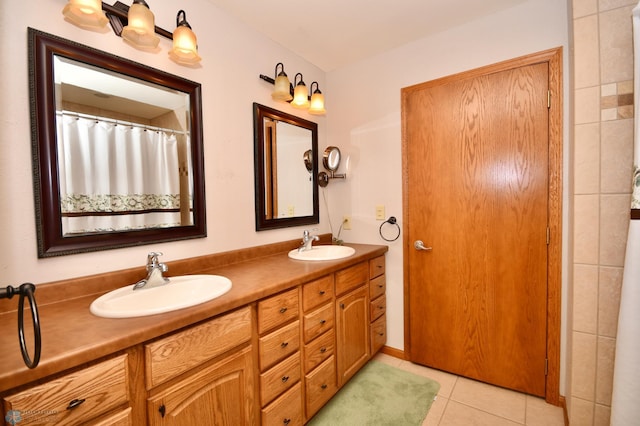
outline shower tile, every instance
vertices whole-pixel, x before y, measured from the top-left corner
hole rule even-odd
[[[598,244],[599,237],[598,233],[599,225],[599,195],[576,195],[574,198],[574,245],[573,250],[575,263],[592,264],[594,265],[598,263],[598,255],[599,251]]]
[[[595,86],[600,83],[600,76],[598,64],[599,60],[598,18],[597,14],[574,20],[574,51],[575,71],[574,75],[576,88],[581,88]]]
[[[598,335],[615,338],[617,334],[617,328],[623,272],[623,268],[619,267],[600,267],[599,277],[598,306]]]
[[[629,194],[601,195],[600,210],[600,249],[599,262],[601,265],[622,267],[624,263],[629,222],[631,195]]]
[[[634,92],[634,84],[633,80],[628,80],[626,81],[618,82],[617,85],[617,93],[620,94],[633,94]]]
[[[600,12],[625,6],[633,5],[637,4],[637,0],[599,0],[599,8]]]
[[[570,414],[569,423],[572,425],[592,425],[594,416],[594,403],[580,398],[572,397],[571,407],[572,407]]]
[[[573,0],[573,8],[572,6],[573,14],[573,19],[588,15],[598,13],[598,4],[597,0]]]
[[[573,351],[572,355],[573,359],[573,369],[571,379],[572,396],[588,400],[593,399],[595,390],[596,351],[596,335],[584,333],[573,331]]]
[[[590,87],[575,90],[575,123],[580,124],[598,122],[600,119],[600,101],[599,86]]]
[[[607,12],[599,14],[599,23],[600,29],[599,34],[601,81],[604,83],[611,83],[633,79],[633,61],[632,38],[631,9],[633,8],[628,6],[611,10]]]
[[[611,410],[609,406],[605,406],[597,404],[595,406],[594,426],[610,426],[610,420]]]
[[[634,117],[634,106],[632,105],[627,105],[625,106],[619,106],[617,110],[618,114],[618,118],[619,120],[626,119],[630,119]]]
[[[613,379],[613,375],[615,352],[615,339],[604,337],[598,337],[597,350],[596,392],[595,403],[610,406],[611,404],[611,399]]]
[[[602,109],[601,112],[601,121],[612,121],[617,119],[618,115],[618,113],[617,108],[609,108],[607,109]]]
[[[597,330],[598,292],[598,267],[594,265],[575,264],[574,268],[573,295],[573,330],[582,332],[595,334]]]
[[[598,193],[600,189],[600,123],[590,123],[575,126],[574,147],[574,194],[589,194]]]
[[[624,120],[617,120],[601,124],[601,164],[600,168],[601,172],[600,183],[602,193],[631,193],[631,187],[633,164],[633,139],[634,127],[632,118]]]

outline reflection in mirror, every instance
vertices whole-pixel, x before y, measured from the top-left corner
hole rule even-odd
[[[256,213],[256,230],[260,230],[319,223],[319,214],[317,180],[317,124],[265,106],[254,103],[254,146]]]
[[[200,85],[33,29],[29,29],[32,118],[34,122],[34,179],[38,233],[38,255],[42,257],[206,236],[204,198]]]

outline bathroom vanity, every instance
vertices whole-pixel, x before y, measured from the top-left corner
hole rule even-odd
[[[145,275],[144,267],[39,285],[36,294],[40,310],[42,333],[42,357],[39,366],[31,370],[24,366],[18,346],[16,316],[8,303],[0,304],[0,395],[3,418],[20,420],[19,425],[85,424],[96,425],[223,425],[302,425],[311,418],[386,342],[385,261],[386,246],[353,244],[356,253],[347,258],[329,261],[301,261],[288,258],[287,252],[299,244],[298,240],[171,262],[167,276],[189,274],[218,274],[232,279],[232,290],[218,298],[193,307],[151,316],[115,319],[96,317],[89,312],[89,306],[95,298],[113,289],[136,282]],[[321,242],[330,242],[330,236],[324,235]]]

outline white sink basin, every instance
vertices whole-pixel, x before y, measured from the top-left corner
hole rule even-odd
[[[183,275],[185,276],[170,277],[170,282],[161,286],[150,288],[143,288],[133,291],[133,285],[120,288],[103,295],[93,301],[89,310],[95,315],[108,318],[121,318],[145,316],[168,312],[196,305],[216,298],[228,292],[232,286],[231,281],[226,277],[215,275]]]
[[[288,254],[291,259],[310,261],[321,261],[342,259],[352,255],[356,252],[352,247],[335,245],[319,245],[317,246],[312,246],[312,249],[299,252],[298,249],[291,250]]]

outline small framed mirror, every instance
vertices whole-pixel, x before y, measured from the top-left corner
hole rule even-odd
[[[201,88],[200,84],[52,35],[29,28],[29,60],[35,205],[39,258],[206,236]]]
[[[255,222],[257,231],[294,226],[306,225],[319,223],[319,211],[317,177],[318,140],[317,123],[312,122],[254,102],[254,153],[255,187]]]

